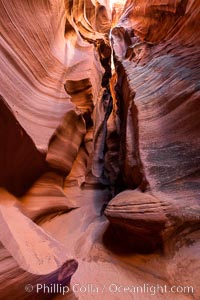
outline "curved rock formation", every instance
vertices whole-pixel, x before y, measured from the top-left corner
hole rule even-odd
[[[28,218],[15,206],[17,203],[16,199],[1,189],[1,195],[4,202],[0,206],[0,217],[1,231],[0,235],[1,241],[1,249],[0,249],[2,265],[0,277],[1,277],[0,288],[1,286],[1,297],[8,299],[23,299],[39,297],[44,297],[44,299],[51,299],[51,295],[45,295],[42,293],[36,293],[37,288],[37,284],[46,284],[51,281],[55,282],[61,286],[69,285],[71,277],[77,268],[77,262],[73,259],[69,259],[66,254],[66,249],[59,243],[45,232]],[[29,296],[28,298],[28,292],[34,292]]]
[[[46,0],[12,1],[0,0],[1,43],[0,154],[0,235],[1,239],[0,258],[0,298],[9,299],[103,299],[140,299],[149,300],[153,294],[156,299],[199,299],[200,293],[198,281],[200,269],[200,137],[199,100],[200,90],[199,81],[200,37],[197,28],[200,15],[200,4],[194,0],[129,0],[125,1],[91,0]],[[59,289],[46,292],[37,290],[38,285],[50,287],[54,285],[67,290],[64,297]],[[142,286],[142,292],[136,295],[133,291],[134,286]],[[144,292],[144,283],[155,288]],[[183,288],[172,292],[171,287],[179,287]],[[184,286],[190,288],[183,293]],[[165,285],[168,291],[163,291]]]
[[[198,118],[199,108],[197,104],[199,96],[199,75],[197,63],[199,55],[197,49],[200,41],[199,36],[193,27],[199,16],[199,7],[195,1],[180,1],[173,4],[169,1],[157,2],[149,4],[147,0],[140,3],[133,1],[131,5],[126,7],[117,25],[112,31],[112,41],[115,54],[115,62],[118,75],[117,91],[120,107],[123,107],[121,132],[122,165],[125,183],[128,187],[139,186],[143,191],[148,190],[154,196],[172,206],[172,214],[176,214],[179,206],[180,219],[184,209],[186,215],[192,220],[199,217],[199,187],[200,143],[199,139],[200,123]],[[188,202],[192,208],[193,214],[188,211]],[[120,86],[123,86],[119,94],[118,90]]]
[[[121,137],[119,153],[119,157],[124,185],[129,189],[138,187],[137,191],[127,191],[119,194],[108,204],[105,213],[113,225],[109,228],[107,240],[112,234],[115,244],[107,242],[109,247],[118,252],[118,243],[123,243],[133,251],[151,251],[157,247],[164,247],[165,255],[180,257],[184,247],[195,244],[194,250],[199,248],[194,239],[199,240],[200,201],[200,143],[199,136],[200,128],[198,99],[199,101],[199,68],[198,64],[199,54],[198,48],[200,40],[199,35],[195,28],[200,12],[199,4],[194,1],[150,1],[127,1],[124,9],[111,33],[117,81],[115,88],[121,123],[120,132]],[[195,261],[199,268],[199,258],[195,257]],[[186,259],[186,265],[190,266],[190,260]],[[191,280],[195,281],[195,274]],[[194,234],[195,238],[189,238]]]

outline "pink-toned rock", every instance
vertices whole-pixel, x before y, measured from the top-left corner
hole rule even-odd
[[[118,95],[118,106],[124,108],[121,114],[121,133],[122,139],[121,143],[122,155],[122,169],[125,181],[130,188],[134,181],[136,185],[141,184],[137,175],[135,180],[133,173],[140,171],[143,177],[142,181],[152,192],[157,197],[166,198],[173,201],[178,201],[184,205],[199,203],[199,158],[200,146],[199,133],[200,129],[198,100],[199,96],[199,76],[198,67],[199,53],[197,49],[200,42],[199,35],[194,27],[199,16],[199,5],[193,1],[178,1],[174,3],[167,1],[156,1],[150,4],[146,1],[132,1],[132,10],[127,9],[129,1],[117,25],[112,31],[112,39],[116,60],[116,68],[118,75],[118,83],[116,87]]]
[[[153,287],[168,286],[189,286],[194,288],[187,293],[164,293],[156,290],[155,299],[173,300],[180,296],[181,300],[199,299],[200,293],[198,280],[200,267],[199,252],[200,247],[199,170],[199,65],[199,34],[197,29],[200,9],[198,1],[190,0],[141,0],[113,1],[112,12],[110,0],[79,0],[67,1],[60,0],[30,1],[15,0],[10,1],[0,0],[1,46],[1,77],[0,84],[2,97],[0,101],[0,235],[2,242],[0,246],[0,299],[64,299],[60,292],[46,293],[36,293],[36,284],[69,286],[70,290],[64,298],[85,300],[116,299],[133,299],[133,293],[112,293],[109,289],[110,283],[115,282],[122,286],[144,286],[144,282]],[[87,286],[91,281],[104,293],[95,294],[88,292],[73,291],[73,286]],[[148,300],[153,296],[148,293],[140,293],[139,299]],[[27,293],[24,289],[27,284],[33,284],[33,292]]]

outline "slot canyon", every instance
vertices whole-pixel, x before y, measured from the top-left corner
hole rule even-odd
[[[0,300],[42,299],[123,300],[200,300],[200,90],[200,0],[0,0],[1,45],[0,118]]]

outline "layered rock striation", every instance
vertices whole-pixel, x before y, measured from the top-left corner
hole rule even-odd
[[[123,295],[109,292],[108,286],[115,281],[122,285],[144,286],[144,281],[152,285],[188,285],[194,288],[193,292],[183,293],[176,295],[157,291],[157,299],[173,299],[199,299],[200,292],[197,280],[200,268],[200,156],[199,81],[200,37],[197,29],[200,12],[198,1],[190,0],[171,1],[167,0],[130,0],[113,3],[112,9],[108,0],[5,1],[0,0],[1,42],[0,155],[0,228],[1,245],[0,249],[1,271],[0,277],[1,297],[7,299],[88,299],[102,299],[102,295],[81,292],[73,288],[74,284],[81,286],[92,282],[104,291],[104,299],[121,299]],[[49,285],[54,283],[62,287],[71,285],[70,292],[63,297],[58,291],[51,293],[37,292],[37,284]],[[151,294],[142,293],[137,299],[150,299]],[[132,293],[125,293],[123,298],[132,300]],[[33,290],[27,293],[23,288],[32,285]]]

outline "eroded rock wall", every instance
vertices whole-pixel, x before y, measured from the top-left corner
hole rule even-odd
[[[188,245],[189,233],[195,232],[198,242],[199,238],[200,205],[200,145],[199,134],[200,130],[199,81],[199,45],[200,39],[197,27],[200,11],[199,4],[195,1],[166,1],[127,1],[123,11],[118,17],[118,21],[112,29],[111,38],[114,54],[114,60],[116,73],[115,92],[120,113],[120,154],[119,159],[124,187],[129,190],[119,194],[108,204],[105,213],[113,225],[112,233],[119,230],[123,236],[121,244],[125,238],[129,246],[141,251],[151,251],[157,247],[164,247],[166,253],[179,253],[184,246]],[[186,265],[190,264],[188,259]],[[200,264],[197,258],[196,263]],[[119,239],[119,234],[115,240]]]
[[[0,1],[1,31],[1,67],[0,134],[1,139],[0,150],[0,199],[1,247],[0,251],[1,259],[4,265],[1,272],[1,297],[8,299],[24,299],[42,297],[35,291],[37,283],[48,284],[54,282],[62,286],[69,285],[71,278],[78,266],[77,260],[67,251],[65,246],[33,222],[42,223],[60,214],[68,212],[80,206],[81,201],[74,196],[75,191],[70,192],[70,187],[77,186],[77,189],[87,182],[91,188],[101,183],[101,179],[96,179],[92,173],[93,134],[94,122],[93,116],[94,108],[101,99],[110,76],[110,57],[111,53],[108,41],[108,33],[110,26],[110,11],[105,7],[106,1],[95,3],[91,1],[48,1]],[[34,288],[32,294],[26,293],[24,286],[30,282]],[[52,294],[41,295],[45,299],[52,299]],[[11,279],[13,283],[13,289],[9,288]]]
[[[1,241],[0,256],[2,264],[0,285],[3,299],[41,299],[41,294],[34,293],[37,283],[44,284],[57,283],[62,286],[76,283],[87,284],[92,281],[102,288],[115,281],[120,281],[120,285],[144,285],[144,280],[150,284],[194,285],[195,293],[181,294],[182,299],[198,299],[200,293],[197,281],[200,268],[199,257],[200,242],[199,223],[200,214],[199,201],[200,130],[199,109],[199,34],[197,29],[200,11],[198,1],[188,0],[171,1],[167,0],[144,1],[129,0],[124,3],[115,4],[111,13],[109,1],[75,0],[10,1],[0,0],[0,19],[2,31],[1,50],[0,149],[0,207]],[[69,299],[102,299],[102,295],[70,293],[65,296]],[[121,294],[111,294],[106,287],[104,299],[122,299]],[[159,291],[156,296],[160,299],[173,299],[173,295],[163,294]],[[61,295],[43,294],[44,299],[60,299]],[[26,293],[23,288],[27,284],[33,284],[33,293]],[[150,299],[150,294],[143,294],[139,299]],[[129,293],[122,297],[131,300],[133,295]],[[10,290],[11,281],[14,289]],[[113,69],[111,57],[113,53]]]

